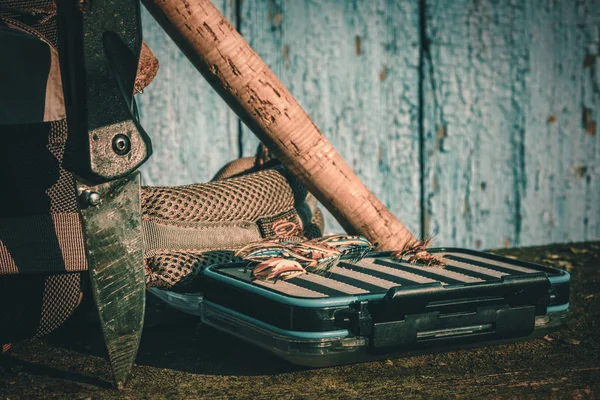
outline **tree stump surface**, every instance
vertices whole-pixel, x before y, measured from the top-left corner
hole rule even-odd
[[[498,250],[497,253],[568,270],[571,274],[571,317],[567,326],[545,337],[521,343],[318,369],[303,368],[285,362],[260,349],[199,324],[196,319],[170,315],[175,322],[146,330],[131,378],[124,390],[120,392],[109,387],[110,372],[99,328],[76,315],[64,326],[47,338],[13,344],[12,349],[0,358],[0,398],[199,398],[401,398],[405,397],[428,398],[466,397],[471,398],[597,398],[600,392],[600,242],[516,249]]]

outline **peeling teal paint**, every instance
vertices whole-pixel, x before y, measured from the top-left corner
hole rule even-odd
[[[196,70],[145,9],[142,9],[143,33],[144,39],[159,61],[159,70],[155,79],[145,90],[143,94],[136,96],[142,124],[152,138],[154,154],[141,170],[145,184],[158,185],[178,185],[209,181],[220,167],[227,162],[237,158],[239,154],[237,117]],[[234,9],[228,0],[212,1],[229,18],[235,17]]]
[[[598,94],[595,90],[595,64],[584,68],[585,55],[597,53],[599,12],[593,1],[530,1],[505,3],[465,0],[449,2],[428,0],[426,4],[426,31],[430,57],[426,74],[429,84],[425,104],[427,145],[426,178],[427,208],[431,228],[439,232],[438,240],[443,244],[485,248],[598,239],[600,235],[598,165],[600,146],[598,137],[587,134],[581,124],[582,106],[598,112]],[[439,151],[435,133],[441,125],[445,127],[444,149]],[[434,190],[431,181],[435,176],[440,190]]]
[[[485,248],[600,239],[600,138],[596,126],[600,118],[600,10],[593,0],[562,1],[422,0],[221,0],[216,3],[287,86],[360,177],[414,233],[436,234],[435,244]],[[162,64],[155,82],[139,98],[142,121],[154,140],[155,155],[143,169],[147,184],[178,184],[207,181],[221,165],[241,154],[253,155],[258,141],[237,119],[151,19],[144,11],[145,39]],[[330,231],[340,231],[339,225],[327,216]]]

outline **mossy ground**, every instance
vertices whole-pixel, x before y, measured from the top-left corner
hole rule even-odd
[[[567,269],[572,275],[571,302],[572,315],[566,327],[543,338],[515,344],[320,369],[310,369],[291,365],[261,350],[204,326],[199,326],[196,320],[181,316],[177,323],[145,331],[140,351],[128,386],[120,392],[109,387],[110,375],[99,330],[92,324],[82,326],[81,319],[75,318],[47,338],[14,344],[10,352],[0,358],[0,396],[4,398],[219,398],[400,398],[405,397],[428,398],[498,398],[597,398],[600,393],[600,242],[521,249],[502,250],[497,253]]]

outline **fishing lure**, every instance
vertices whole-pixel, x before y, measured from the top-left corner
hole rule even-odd
[[[392,257],[402,260],[414,265],[418,264],[426,267],[437,266],[442,267],[446,265],[446,260],[442,257],[436,254],[433,254],[427,251],[432,239],[432,237],[424,240],[409,244],[402,249],[391,253]]]
[[[291,245],[275,241],[265,241],[259,242],[251,243],[236,252],[235,255],[245,260],[256,262],[260,262],[267,261],[274,258],[282,258],[291,259],[298,262],[310,263],[313,260],[307,258],[295,251],[295,250]]]
[[[320,274],[325,272],[338,264],[341,258],[342,253],[338,250],[332,247],[323,244],[313,243],[309,241],[299,243],[294,246],[294,250],[310,260],[305,268],[311,272]]]
[[[252,268],[252,279],[259,279],[276,283],[278,279],[286,280],[305,274],[306,270],[297,262],[293,260],[277,257],[276,257],[260,263]]]
[[[252,268],[252,275],[254,279],[261,279],[275,281],[283,276],[287,279],[309,272],[319,274],[323,274],[335,266],[342,260],[351,263],[359,262],[370,251],[375,247],[366,238],[359,236],[337,235],[331,235],[310,240],[299,237],[290,237],[271,239],[259,242],[251,243],[236,252],[236,256],[251,262],[247,268]]]
[[[333,235],[323,237],[314,239],[309,242],[313,242],[326,245],[337,249],[341,254],[340,258],[350,263],[356,263],[362,259],[371,251],[376,247],[376,244],[370,244],[372,243],[362,236],[334,235]]]

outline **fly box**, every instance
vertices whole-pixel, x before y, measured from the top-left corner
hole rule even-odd
[[[209,266],[203,272],[203,294],[181,294],[152,289],[153,293],[185,312],[200,316],[204,323],[261,347],[293,363],[309,366],[325,366],[358,362],[403,355],[505,343],[544,335],[562,324],[569,308],[569,274],[564,271],[475,251],[450,248],[429,250],[445,258],[445,266],[419,266],[391,257],[389,253],[371,253],[356,264],[341,262],[323,275],[309,274],[274,282],[251,279],[251,274],[245,262]]]

